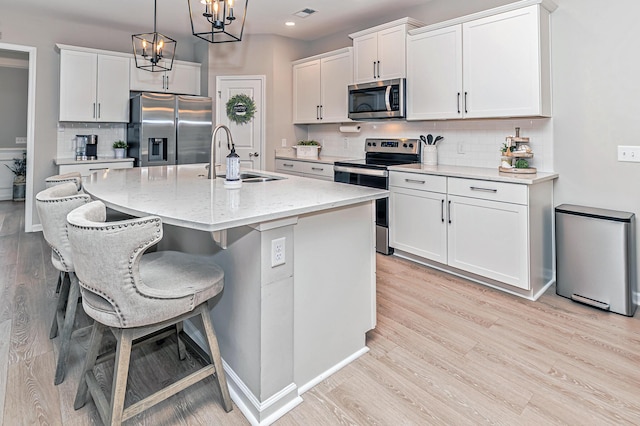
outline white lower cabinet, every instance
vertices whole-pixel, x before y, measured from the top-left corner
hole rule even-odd
[[[279,172],[298,176],[307,177],[323,180],[332,181],[334,180],[333,164],[329,163],[312,162],[308,161],[294,160],[276,159],[276,171]]]
[[[468,278],[535,300],[551,283],[555,276],[552,255],[552,182],[545,182],[534,185],[509,183],[390,171],[390,244],[398,255],[463,275],[468,272]]]

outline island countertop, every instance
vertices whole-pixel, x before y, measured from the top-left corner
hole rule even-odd
[[[212,180],[206,178],[207,172],[203,163],[193,165],[161,166],[106,170],[94,173],[83,182],[84,190],[95,199],[101,200],[109,207],[122,212],[138,216],[158,215],[165,223],[205,231],[217,231],[345,206],[387,197],[389,191],[287,175],[274,172],[246,171],[261,175],[274,176],[281,179],[266,182],[244,183],[237,190],[225,187],[223,177]]]

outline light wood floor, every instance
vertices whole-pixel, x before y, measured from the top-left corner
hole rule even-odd
[[[640,424],[640,320],[599,311],[556,296],[553,288],[537,302],[530,302],[396,258],[378,256],[378,327],[367,336],[371,351],[303,395],[304,402],[276,423],[280,425],[454,425],[475,424],[536,425],[559,424],[582,425]],[[18,203],[0,201],[0,425],[73,425],[100,424],[92,401],[76,412],[72,405],[88,336],[79,336],[70,357],[66,380],[59,386],[52,385],[58,339],[48,340],[49,322],[54,308],[53,285],[56,274],[48,258],[50,252],[39,233],[23,233],[23,205]],[[162,425],[248,425],[237,407],[229,414],[224,413],[212,381],[206,381],[176,395],[164,403],[130,420],[127,424]],[[178,362],[171,339],[161,345],[142,349],[134,360],[128,401],[138,400],[160,384],[193,371],[198,363],[193,357]],[[101,380],[110,387],[111,366],[105,365]]]

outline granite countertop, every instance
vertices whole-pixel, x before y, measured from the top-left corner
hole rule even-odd
[[[242,170],[257,174],[282,178],[274,181],[252,183],[244,182],[239,190],[225,187],[223,177],[212,180],[206,178],[207,172],[204,164],[190,165],[145,167],[125,169],[112,169],[99,173],[95,173],[83,182],[84,190],[94,198],[103,201],[108,206],[120,211],[138,216],[159,215],[165,223],[206,231],[216,231],[340,207],[387,197],[389,191],[359,186],[305,178],[273,172]]]
[[[134,158],[126,158],[104,157],[100,157],[95,160],[76,160],[74,156],[73,158],[56,158],[54,161],[56,165],[65,165],[86,164],[90,164],[110,162],[130,162],[134,161]]]
[[[430,166],[422,164],[405,164],[407,165],[389,166],[388,170],[397,171],[452,177],[465,178],[511,183],[524,184],[530,185],[556,179],[560,176],[556,173],[540,172],[533,174],[520,174],[499,172],[497,167],[493,168],[486,168],[444,165]]]

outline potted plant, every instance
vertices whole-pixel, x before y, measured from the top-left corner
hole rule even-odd
[[[293,146],[296,150],[296,156],[298,157],[317,158],[321,147],[320,143],[314,140],[302,140],[298,142],[298,144]]]
[[[13,201],[25,201],[26,177],[26,151],[22,158],[18,159],[14,158],[13,161],[14,162],[12,166],[6,165],[14,174],[13,189]]]
[[[113,143],[113,147],[115,152],[115,158],[125,158],[126,149],[128,145],[125,141],[121,140],[117,140]]]

